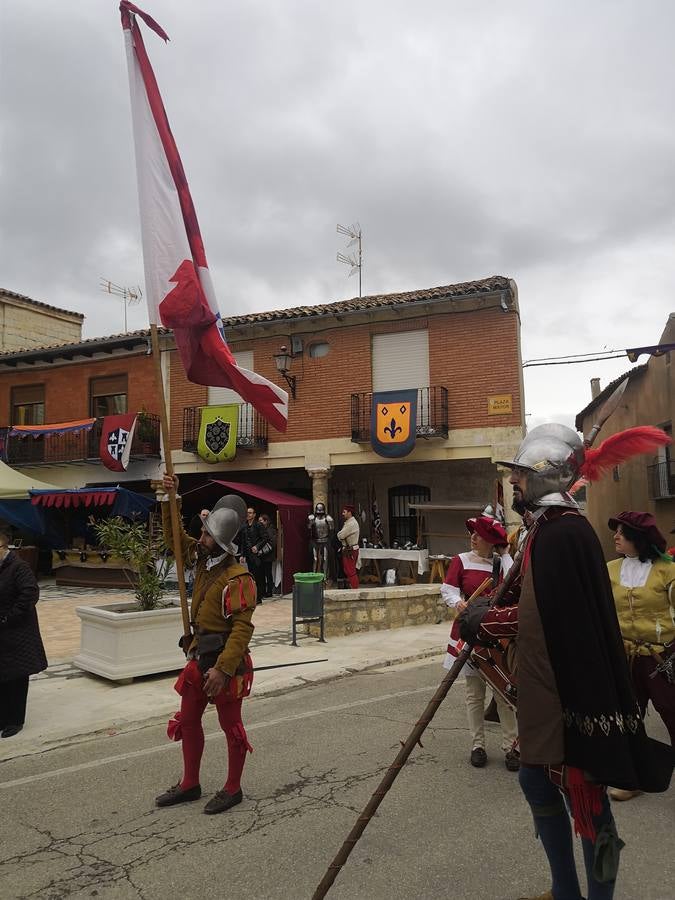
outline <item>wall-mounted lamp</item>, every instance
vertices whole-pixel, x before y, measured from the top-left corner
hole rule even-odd
[[[280,349],[280,353],[274,354],[274,358],[277,370],[288,384],[292,399],[296,399],[296,376],[289,374],[292,363],[293,355],[284,344]]]

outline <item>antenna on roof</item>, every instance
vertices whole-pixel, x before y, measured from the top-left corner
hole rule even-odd
[[[358,244],[358,250],[350,254],[337,253],[337,261],[350,265],[351,269],[348,277],[350,277],[358,271],[359,279],[359,299],[362,295],[362,234],[360,224],[357,222],[349,226],[337,225],[337,232],[350,238],[346,249]]]
[[[141,302],[143,294],[142,290],[140,286],[132,287],[124,287],[116,284],[107,279],[100,277],[100,286],[102,291],[118,297],[123,300],[124,308],[124,332],[128,333],[127,316],[127,307],[130,305],[136,305]]]

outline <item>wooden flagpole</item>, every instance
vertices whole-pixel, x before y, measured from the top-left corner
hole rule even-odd
[[[184,572],[182,545],[182,529],[175,488],[169,490],[169,496],[173,549],[177,573],[184,637],[191,637],[191,629]],[[165,470],[169,476],[173,477],[174,473],[171,451],[169,427],[161,363],[158,332],[156,324],[150,324],[152,354],[154,358],[156,382],[160,409],[160,423],[163,449]],[[183,650],[187,653],[189,642],[183,641]]]

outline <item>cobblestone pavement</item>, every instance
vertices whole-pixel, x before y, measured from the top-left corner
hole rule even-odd
[[[80,649],[80,621],[75,609],[80,606],[101,606],[113,603],[134,602],[132,590],[103,588],[57,587],[53,580],[40,582],[40,601],[38,608],[40,628],[50,666],[48,670],[39,677],[78,677],[84,673],[72,666],[71,661]],[[254,619],[256,630],[251,643],[252,648],[290,642],[291,620],[291,596],[266,601],[256,608]],[[170,603],[179,603],[178,591],[168,591],[164,599]]]

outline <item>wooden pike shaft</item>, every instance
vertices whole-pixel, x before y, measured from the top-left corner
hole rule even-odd
[[[391,765],[360,815],[336,856],[331,863],[313,895],[311,900],[323,900],[368,824],[416,746],[471,654],[472,647],[467,645],[463,649],[441,683]],[[488,577],[472,595],[466,603],[470,603],[490,585],[492,578]]]
[[[190,618],[187,599],[187,593],[184,574],[181,534],[182,528],[175,491],[172,487],[169,493],[169,499],[172,533],[173,549],[176,566],[183,626],[183,634],[186,636],[191,634]],[[164,452],[164,463],[167,474],[173,477],[174,473],[171,451],[169,426],[161,365],[158,331],[156,323],[150,325],[152,354],[154,359],[157,390],[160,403],[160,422],[162,441]]]

